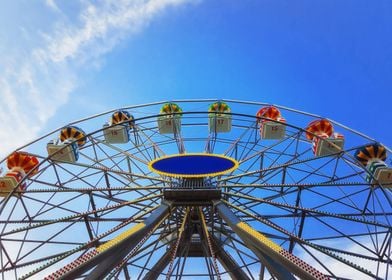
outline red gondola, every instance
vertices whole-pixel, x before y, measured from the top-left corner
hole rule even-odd
[[[39,162],[37,158],[25,152],[13,152],[7,159],[7,167],[9,170],[5,176],[0,178],[0,196],[5,197],[16,188],[19,191],[24,191],[26,188],[26,183],[22,181],[26,176],[29,177],[33,176],[38,173],[38,168]]]
[[[256,115],[258,124],[260,124],[260,134],[262,139],[281,139],[285,137],[286,124],[285,126],[286,120],[282,116],[278,108],[274,106],[267,106],[262,108],[258,111]]]
[[[344,144],[344,136],[339,133],[334,133],[334,129],[332,124],[329,120],[325,119],[321,119],[319,120],[315,120],[309,123],[306,129],[306,138],[312,141],[312,147],[313,153],[317,156],[325,156],[333,154],[340,152],[343,148]]]

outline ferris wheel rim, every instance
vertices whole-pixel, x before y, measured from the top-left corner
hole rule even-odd
[[[365,217],[362,221],[362,222],[371,225],[379,227],[387,227],[391,225],[385,225],[369,220],[368,222]],[[302,128],[288,123],[287,126],[298,131],[298,140],[296,141],[300,141],[299,136],[300,138],[300,134],[303,134],[305,130]],[[87,137],[91,137],[93,139],[98,136],[95,135],[102,133],[104,129],[105,128],[101,128],[97,130],[87,134]],[[248,118],[255,118],[255,116],[254,116],[243,114],[230,113],[230,115],[239,118],[245,117]],[[249,195],[244,195],[240,192],[237,194],[233,194],[235,193],[230,194],[230,188],[229,191],[225,194],[232,196],[242,196],[242,198],[245,198],[246,196],[255,198],[253,197],[255,196],[251,194]],[[195,111],[195,112],[191,111],[189,112],[183,112],[181,113],[185,116],[188,114],[197,114],[204,115],[208,113],[206,111],[200,112]],[[280,202],[272,200],[273,204],[278,208],[282,208],[286,207],[282,204],[279,204]],[[153,115],[150,115],[144,118],[146,120],[150,120],[154,119],[159,115],[157,114]],[[142,106],[159,105],[166,103],[164,102],[165,101],[161,102],[152,103],[148,105],[143,104],[138,107]],[[305,209],[307,208],[302,208],[302,206],[297,206],[292,210],[305,211],[309,211]],[[313,214],[322,215],[322,211],[316,208],[317,209],[313,210]],[[260,184],[261,188],[268,189],[273,187],[266,185],[268,184]],[[126,191],[127,189],[126,188],[120,189],[121,188],[117,189],[115,187],[114,190],[118,190],[120,195],[122,191]],[[109,113],[113,112],[114,111],[110,111],[94,116],[103,116],[108,114]],[[343,154],[347,155],[348,159],[350,157],[354,159],[351,155],[345,151],[344,149]],[[207,99],[202,101],[206,102],[209,102],[216,101],[216,99]],[[235,102],[235,101],[223,99],[219,101],[224,101],[229,103],[231,102]],[[94,117],[89,118],[86,118],[79,121],[79,122],[86,121],[87,121]],[[351,197],[355,197],[350,193],[351,194],[345,197],[346,199],[351,199]],[[236,207],[241,207],[237,205],[239,204],[233,204],[232,208],[236,210]],[[171,102],[185,102],[186,100],[178,101],[180,100],[175,100]],[[244,148],[244,151],[248,144],[247,143],[243,144],[243,150]],[[287,166],[290,168],[294,164],[290,162]],[[233,190],[240,187],[239,185],[235,186],[231,189]],[[292,183],[291,185],[301,185],[301,181],[298,181],[300,182],[296,184]],[[105,192],[105,190],[101,189],[103,190],[97,190],[97,193],[101,192]],[[229,177],[229,179],[226,178],[226,182],[234,179]],[[135,118],[136,122],[139,120],[144,119],[142,118]],[[256,105],[264,105],[264,103],[256,103],[258,104],[253,104]],[[77,124],[78,122],[78,121],[74,122],[69,123],[71,124]],[[125,155],[118,154],[120,155],[116,155],[116,157],[120,157]],[[245,206],[245,211],[247,211],[249,206]],[[63,192],[60,191],[59,193],[65,193],[68,191],[64,190]],[[252,174],[245,174],[241,176],[247,176]],[[254,103],[245,102],[245,104],[252,104]],[[273,159],[273,151],[272,149],[271,156]],[[80,177],[82,178],[77,180],[79,180],[84,181],[83,177]],[[253,187],[254,184],[249,183],[250,184],[248,185]],[[314,164],[312,160],[310,160],[310,164]],[[84,193],[82,189],[80,189],[80,193]],[[265,201],[263,202],[266,204],[272,204],[267,202]],[[155,204],[150,204],[149,207],[150,208]],[[45,162],[46,161],[42,162],[42,163],[44,167]],[[310,114],[309,116],[313,117],[314,115]],[[92,145],[97,144],[101,144],[97,142]],[[279,152],[279,146],[276,151]],[[350,151],[351,151],[356,148],[351,148]],[[344,216],[343,216],[340,218],[348,218]],[[303,114],[300,112],[294,112],[296,113]],[[158,188],[154,189],[159,192]],[[74,191],[79,192],[76,188]],[[191,102],[199,102],[195,100]],[[382,191],[384,189],[380,187],[379,187]],[[134,189],[138,188],[135,185]],[[364,185],[363,190],[365,190],[365,186]],[[250,203],[249,205],[255,205],[251,203]],[[94,213],[92,210],[90,214]],[[225,143],[223,142],[216,142],[219,143]],[[306,164],[304,163],[297,163],[300,164]],[[162,142],[158,142],[159,145]],[[322,157],[318,158],[322,160]],[[360,165],[359,165],[355,167],[360,167]],[[281,168],[279,165],[277,168]],[[151,181],[151,178],[147,179]],[[336,186],[339,183],[335,183]],[[9,236],[12,233],[8,233]],[[225,182],[223,181],[225,180],[221,181],[219,182]],[[8,234],[4,235],[2,236],[6,236]],[[255,170],[257,171],[256,173],[260,171]],[[134,175],[137,177],[137,174]],[[109,211],[107,210],[102,210],[105,211]],[[336,248],[331,248],[334,249],[338,249]],[[267,171],[269,170],[265,170],[263,171]],[[37,179],[37,183],[39,182]],[[56,132],[57,130],[53,131]],[[30,142],[28,145],[31,144]],[[1,231],[4,231],[4,227],[3,230]],[[110,171],[107,172],[110,173]],[[23,232],[23,230],[20,231]],[[44,138],[39,138],[42,139]],[[146,159],[148,158],[147,156]],[[98,163],[93,163],[96,164]],[[301,167],[304,168],[306,167]],[[310,171],[313,172],[315,171]],[[122,174],[125,175],[127,174]],[[274,176],[276,175],[271,175]],[[336,218],[338,217],[333,217]]]

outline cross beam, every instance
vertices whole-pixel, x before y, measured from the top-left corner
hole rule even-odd
[[[85,279],[92,280],[100,280],[119,264],[138,244],[152,230],[161,223],[169,215],[172,202],[162,201],[162,204],[152,212],[150,216],[144,221],[135,225],[112,239],[104,243],[95,249],[83,255],[71,263],[47,277],[44,280],[59,279],[74,279],[79,277],[88,271],[94,268],[86,277]]]
[[[297,257],[293,255],[265,236],[254,229],[244,222],[243,222],[232,212],[230,208],[220,201],[214,201],[214,205],[218,213],[222,218],[243,241],[255,254],[268,269],[272,275],[278,279],[297,279],[293,276],[296,275],[302,279],[307,280],[329,279],[329,277],[323,274]]]

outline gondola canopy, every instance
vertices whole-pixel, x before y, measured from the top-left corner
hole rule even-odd
[[[306,129],[306,138],[310,140],[312,140],[315,136],[316,135],[318,136],[325,135],[329,137],[333,135],[334,129],[332,123],[326,119],[321,119],[319,120],[315,120],[309,123],[309,124]]]
[[[369,161],[374,160],[376,160],[385,161],[387,156],[385,147],[377,143],[369,145],[367,145],[362,147],[357,150],[355,154],[355,158],[359,161],[365,166],[367,165]]]
[[[113,113],[110,120],[112,125],[118,124],[121,123],[129,123],[130,127],[134,125],[134,117],[128,111],[122,110],[118,110]]]
[[[227,113],[231,112],[231,110],[228,104],[224,102],[219,101],[210,105],[208,111],[210,113]]]
[[[86,142],[86,136],[85,132],[81,129],[75,126],[67,126],[63,128],[62,127],[60,134],[60,141],[63,142],[67,140],[77,140],[77,145],[80,147],[84,146]]]
[[[18,151],[20,152],[15,152],[10,155],[7,159],[7,168],[10,170],[24,170],[22,171],[26,174],[30,174],[28,175],[31,176],[35,175],[38,171],[38,166],[39,162],[37,158],[25,152],[22,152]]]
[[[173,113],[180,114],[181,116],[182,110],[176,103],[168,102],[170,103],[165,103],[162,107],[160,111],[160,114],[171,114]]]

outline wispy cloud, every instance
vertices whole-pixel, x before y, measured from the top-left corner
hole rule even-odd
[[[171,6],[177,6],[189,2],[195,2],[191,0],[152,0],[148,1],[132,0],[112,0],[108,1],[102,1],[100,5],[88,3],[80,15],[80,24],[77,26],[65,26],[58,24],[54,33],[46,38],[48,42],[47,48],[36,51],[37,55],[45,60],[49,60],[53,62],[62,62],[74,59],[77,57],[85,61],[92,59],[109,51],[123,38],[139,31],[149,23],[155,16]]]
[[[339,261],[313,249],[309,249],[312,253],[322,264],[330,269],[340,277],[343,277],[349,279],[373,279],[373,277],[368,276],[357,270]],[[369,251],[363,248],[374,248],[374,244],[366,238],[361,238],[357,241],[364,246],[353,243],[348,244],[340,240],[338,241],[324,241],[323,245],[332,247],[333,248],[338,248],[341,250],[355,254],[369,255]],[[387,264],[383,263],[377,264],[377,262],[363,258],[342,255],[345,259],[352,261],[357,265],[370,271],[375,275],[379,270],[379,277],[387,279],[392,279],[392,272],[390,268],[387,275],[385,275],[387,268]],[[322,270],[319,264],[309,254],[301,253],[297,255],[308,263]],[[380,234],[378,239],[380,242],[379,246],[382,247],[382,242],[386,235]]]
[[[61,12],[61,11],[57,5],[55,1],[56,0],[46,0],[46,2],[45,2],[47,6],[51,8],[53,11],[57,12]]]
[[[95,66],[99,60],[125,38],[140,31],[158,15],[170,7],[174,7],[196,1],[192,0],[121,0],[95,1],[94,4],[82,1],[80,10],[75,12],[79,13],[78,20],[70,21],[60,7],[54,0],[46,0],[46,5],[58,15],[58,19],[54,22],[49,33],[38,32],[34,34],[29,34],[29,39],[38,42],[35,47],[24,49],[17,46],[8,46],[9,53],[4,53],[0,55],[8,58],[0,60],[4,67],[0,72],[0,96],[3,105],[0,111],[0,121],[2,125],[0,133],[0,157],[19,146],[37,137],[41,129],[60,107],[67,103],[70,94],[78,84],[78,71],[83,67]]]

